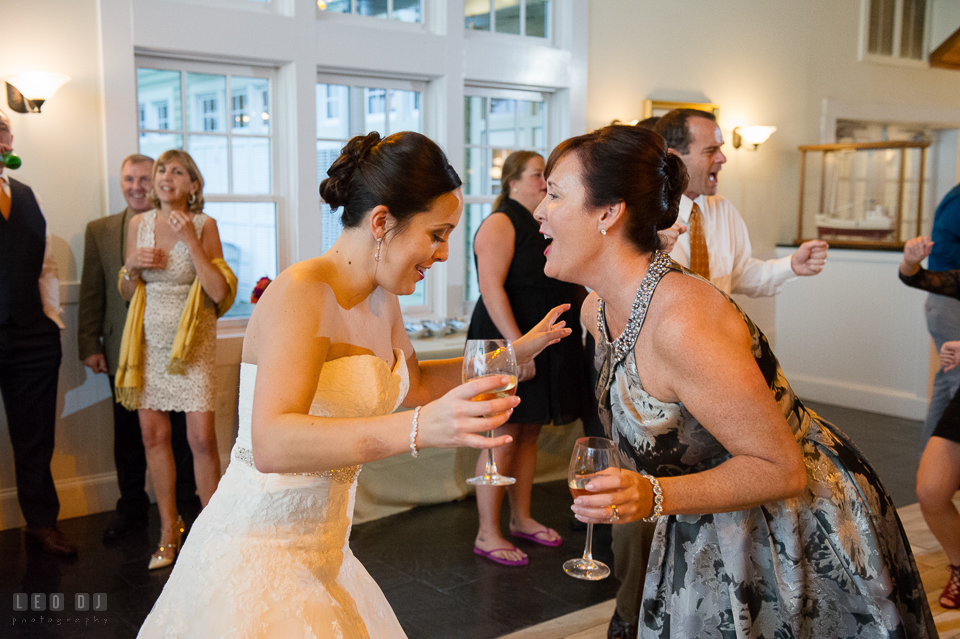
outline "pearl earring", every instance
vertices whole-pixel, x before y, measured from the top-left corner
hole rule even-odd
[[[599,230],[600,234],[606,236],[607,232],[608,231],[604,228],[600,228]]]

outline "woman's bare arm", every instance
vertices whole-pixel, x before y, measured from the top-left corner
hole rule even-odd
[[[710,470],[684,476],[659,478],[664,494],[664,514],[694,514],[733,511],[797,496],[806,486],[806,472],[800,448],[753,357],[749,331],[739,314],[713,287],[675,273],[661,281],[641,336],[651,330],[646,341],[639,340],[636,355],[646,390],[663,401],[680,401],[732,456],[729,460]],[[634,472],[624,471],[593,480],[589,488],[613,492],[581,498],[573,510],[589,521],[610,521],[610,504],[617,504],[621,520],[628,521],[647,516],[652,512],[652,490],[649,481]],[[651,352],[641,353],[641,342],[648,346]]]
[[[493,213],[481,224],[474,241],[474,248],[477,258],[478,285],[485,306],[495,326],[504,338],[512,341],[517,339],[523,334],[517,323],[504,286],[514,255],[515,230],[508,216],[502,213]]]
[[[336,320],[324,316],[324,306],[332,303],[333,294],[326,284],[310,277],[306,270],[294,267],[272,283],[269,297],[262,298],[256,310],[257,374],[252,417],[252,440],[255,466],[263,472],[315,472],[364,463],[408,451],[412,413],[402,413],[370,418],[327,418],[308,415],[330,345],[331,327],[324,322]],[[473,396],[496,387],[499,380],[478,380],[446,394],[442,398],[423,407],[419,422],[418,447],[453,447],[466,445],[481,448],[500,445],[508,441],[505,437],[488,439],[479,433],[496,428],[510,416],[507,411],[517,404],[513,398],[483,402],[469,401]]]

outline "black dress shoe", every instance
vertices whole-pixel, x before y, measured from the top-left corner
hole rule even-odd
[[[49,554],[61,556],[72,556],[77,554],[78,550],[76,546],[66,538],[66,536],[55,526],[38,528],[25,527],[24,530],[28,543],[32,543],[41,547],[43,551]]]
[[[607,639],[637,639],[638,635],[639,627],[638,623],[629,623],[620,616],[619,612],[615,610],[608,627],[607,635]]]
[[[111,525],[103,532],[103,542],[116,541],[134,532],[146,529],[148,524],[148,519],[146,516],[142,517],[134,517],[118,515]]]

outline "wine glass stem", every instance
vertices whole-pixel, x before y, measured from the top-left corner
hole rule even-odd
[[[588,522],[587,529],[585,547],[583,555],[583,560],[592,562],[592,546],[593,524]]]
[[[491,447],[488,451],[488,459],[486,465],[486,475],[494,475],[498,474],[496,464],[494,458],[494,453]],[[492,436],[492,431],[489,435]]]

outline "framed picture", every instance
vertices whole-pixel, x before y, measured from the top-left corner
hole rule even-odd
[[[642,119],[656,116],[659,117],[674,109],[685,108],[690,108],[710,112],[718,119],[720,110],[719,105],[710,103],[701,103],[679,102],[652,100],[647,99],[642,101]]]

